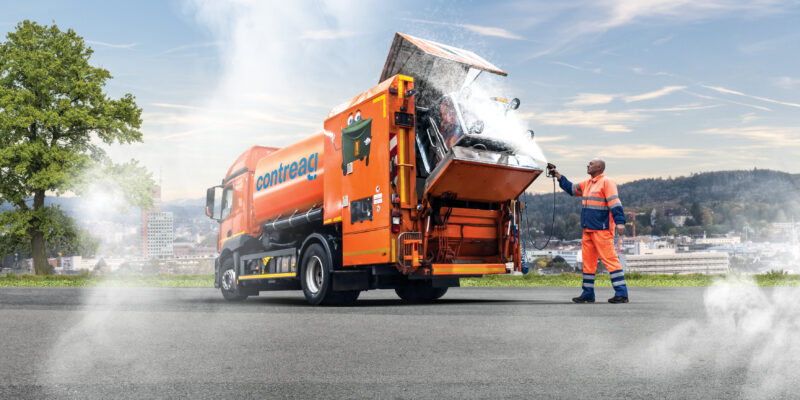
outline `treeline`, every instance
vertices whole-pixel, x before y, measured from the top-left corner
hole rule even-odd
[[[742,171],[723,171],[694,174],[686,177],[641,179],[618,186],[628,222],[628,234],[632,234],[633,213],[636,213],[636,235],[650,234],[659,235],[681,234],[698,235],[703,233],[714,234],[733,232],[757,235],[763,231],[773,222],[790,222],[794,216],[800,218],[800,175],[776,171],[755,169]],[[580,201],[557,188],[559,192],[556,196],[556,217],[552,232],[555,238],[568,240],[580,238]],[[527,216],[538,244],[550,234],[553,205],[553,194],[526,195],[522,198],[527,204]],[[685,226],[678,226],[671,220],[673,215],[686,215]],[[568,177],[574,183],[584,180],[586,176]],[[523,231],[528,232],[527,226],[523,225]]]

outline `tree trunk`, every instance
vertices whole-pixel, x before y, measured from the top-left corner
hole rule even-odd
[[[31,237],[31,241],[34,269],[36,275],[48,275],[52,274],[52,270],[48,262],[46,244],[41,226],[42,221],[34,220]],[[33,210],[38,211],[44,207],[45,192],[42,190],[34,192]]]

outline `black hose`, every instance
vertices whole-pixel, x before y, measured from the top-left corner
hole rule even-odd
[[[545,249],[551,240],[553,236],[555,219],[556,203],[556,181],[555,176],[552,177],[553,183],[553,203],[552,220],[551,225],[550,234],[545,244],[541,247],[537,247],[535,244],[535,240],[533,237],[533,231],[528,219],[527,202],[525,206],[525,218],[527,227],[530,232],[531,240],[531,245],[537,250],[541,250]]]

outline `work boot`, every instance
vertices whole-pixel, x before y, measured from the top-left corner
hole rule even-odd
[[[581,296],[572,298],[573,303],[594,303],[596,299],[587,297]]]
[[[624,303],[628,303],[629,301],[627,296],[615,296],[609,299],[608,298],[608,302],[614,304]]]

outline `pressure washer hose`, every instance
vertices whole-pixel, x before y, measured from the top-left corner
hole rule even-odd
[[[546,242],[542,247],[537,247],[535,244],[535,239],[531,239],[532,246],[537,250],[541,250],[545,249],[551,240],[553,236],[555,218],[556,202],[556,180],[555,176],[552,176],[553,186],[553,205],[551,226],[550,233]],[[529,231],[531,231],[530,235],[533,235],[531,226],[528,219],[527,204],[526,202],[525,207],[525,217],[526,225]],[[523,260],[526,257],[522,256]],[[523,242],[523,248],[524,246],[524,240]]]

